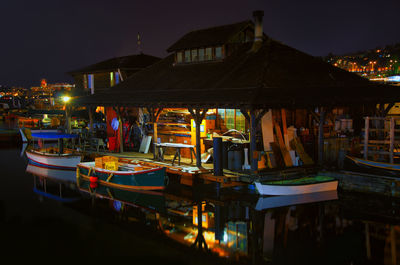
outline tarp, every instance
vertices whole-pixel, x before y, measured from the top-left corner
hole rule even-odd
[[[69,138],[76,138],[79,136],[76,134],[69,134],[53,132],[42,132],[38,133],[31,133],[32,137],[37,138],[48,139],[52,139]]]

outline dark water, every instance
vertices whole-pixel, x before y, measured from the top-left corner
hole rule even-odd
[[[300,199],[294,202],[263,200],[264,206],[260,206],[259,196],[252,194],[242,194],[239,190],[221,191],[219,195],[210,187],[185,188],[171,184],[164,194],[150,193],[138,193],[97,187],[95,191],[90,189],[87,183],[80,183],[78,188],[75,178],[75,172],[49,171],[28,165],[25,156],[20,154],[20,149],[12,148],[0,150],[1,167],[0,204],[0,225],[2,243],[1,260],[27,258],[31,261],[40,258],[58,257],[57,260],[82,258],[101,263],[108,263],[109,258],[140,264],[148,263],[171,264],[372,264],[395,264],[399,262],[400,232],[400,202],[383,197],[350,193],[324,194],[313,198],[313,202],[270,208],[274,205],[298,203]],[[203,222],[200,230],[194,223],[198,220],[192,216],[201,215]],[[203,237],[198,236],[201,229]]]

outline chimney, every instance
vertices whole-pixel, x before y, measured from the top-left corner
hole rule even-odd
[[[257,10],[253,12],[253,14],[255,25],[255,31],[254,42],[262,42],[263,34],[263,21],[264,11],[260,10]]]

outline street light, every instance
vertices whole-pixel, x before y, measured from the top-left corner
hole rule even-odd
[[[64,101],[62,102],[68,103],[70,101],[71,97],[67,96],[63,96],[62,100]]]

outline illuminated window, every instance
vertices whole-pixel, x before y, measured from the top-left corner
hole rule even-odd
[[[236,114],[235,119],[236,117],[235,125],[235,129],[240,131],[245,132],[245,126],[246,120],[244,116],[239,109],[236,109]]]
[[[94,94],[94,79],[93,74],[89,74],[88,73],[87,78],[88,89],[90,89],[90,93],[93,94]]]
[[[115,72],[115,84],[119,84],[120,82],[120,77],[119,72]]]
[[[198,53],[197,49],[193,49],[192,51],[191,49],[191,60],[192,62],[196,62],[198,59]]]
[[[177,52],[177,63],[182,63],[183,59],[183,53],[181,52]]]
[[[205,51],[205,60],[212,60],[212,48],[206,48]]]
[[[200,61],[204,61],[205,57],[204,51],[205,53],[204,48],[202,48],[198,50],[198,60]]]
[[[229,130],[231,129],[235,129],[242,132],[246,132],[246,120],[244,116],[239,109],[218,109],[218,114],[222,123],[220,127],[222,128],[220,129],[225,129]]]
[[[110,85],[111,87],[115,85],[114,72],[110,72]]]
[[[190,52],[190,50],[185,50],[185,63],[187,63],[191,61]]]
[[[229,129],[235,129],[235,110],[233,109],[226,109],[226,119],[225,117],[226,127]]]
[[[215,50],[215,58],[218,59],[222,59],[222,47],[216,47]]]
[[[110,72],[110,85],[111,87],[119,83],[120,82],[119,73],[117,72]]]

